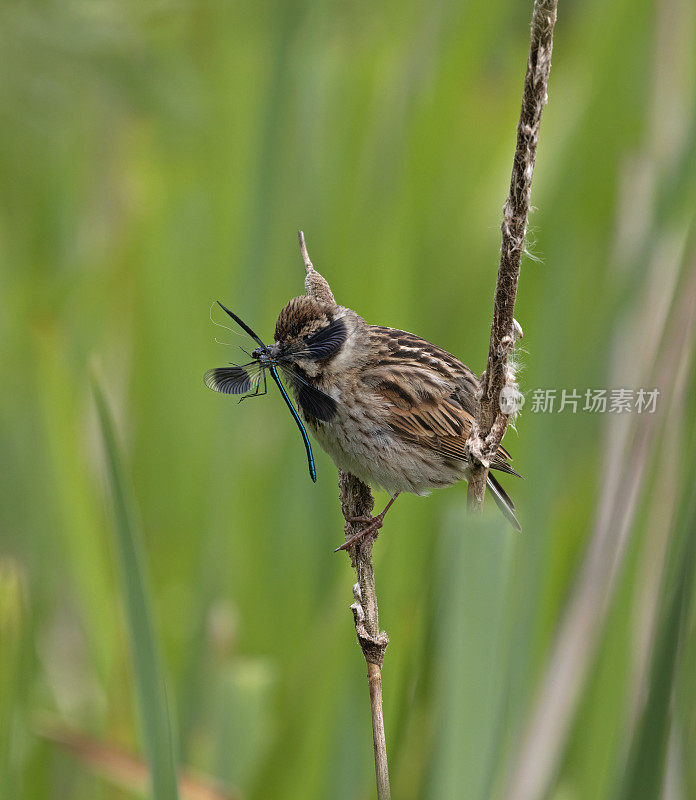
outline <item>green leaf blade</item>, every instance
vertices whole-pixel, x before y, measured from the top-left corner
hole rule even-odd
[[[93,387],[105,452],[108,478],[113,501],[115,542],[118,557],[131,646],[141,730],[151,775],[152,795],[155,800],[178,800],[177,772],[174,754],[174,740],[168,706],[166,687],[156,642],[149,595],[144,568],[142,537],[116,439],[112,417],[102,392],[95,381]]]

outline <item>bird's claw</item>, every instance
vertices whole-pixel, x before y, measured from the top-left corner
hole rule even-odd
[[[372,534],[375,539],[383,524],[384,514],[382,513],[374,517],[369,515],[348,518],[346,521],[353,524],[358,523],[365,523],[365,527],[360,530],[349,538],[342,544],[333,551],[338,552],[342,550],[347,550],[363,539],[368,535]]]
[[[347,522],[353,524],[357,524],[362,523],[366,525],[372,525],[376,524],[380,528],[383,524],[383,512],[375,516],[369,515],[356,516],[347,518]]]

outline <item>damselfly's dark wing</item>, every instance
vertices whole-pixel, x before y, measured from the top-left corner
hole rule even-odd
[[[304,353],[305,357],[314,360],[320,360],[333,355],[340,349],[345,342],[347,337],[347,330],[344,322],[342,318],[338,318],[324,328],[320,330],[305,340],[305,349]]]
[[[204,377],[205,384],[211,389],[225,394],[249,396],[265,395],[265,385],[263,375],[263,367],[257,360],[247,364],[216,368],[208,370]],[[315,387],[288,365],[279,364],[286,382],[294,385],[298,402],[306,416],[325,422],[333,419],[337,410],[337,402],[331,397]]]
[[[306,417],[325,422],[330,421],[337,414],[337,400],[315,387],[293,369],[280,363],[284,379],[295,388],[296,398]]]
[[[217,301],[219,306],[261,347],[265,349],[265,345],[258,335],[238,316],[219,301]]]
[[[262,381],[262,367],[258,361],[254,361],[247,364],[209,369],[205,374],[204,379],[206,386],[221,393],[237,395],[253,395],[259,393],[259,388]]]

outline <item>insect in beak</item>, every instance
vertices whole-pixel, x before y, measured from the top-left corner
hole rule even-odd
[[[279,345],[275,344],[270,346],[261,348],[255,348],[250,355],[255,359],[265,363],[266,361],[270,360],[272,361],[277,359],[280,354],[280,350]]]
[[[315,483],[317,479],[315,464],[311,444],[301,419],[297,411],[279,377],[277,366],[277,361],[280,351],[277,344],[266,346],[257,334],[233,312],[218,301],[219,306],[259,345],[251,353],[252,358],[260,364],[262,370],[268,369],[295,421],[302,436],[306,451],[310,476]],[[233,374],[226,378],[225,389],[220,389],[217,379],[218,370],[212,370],[206,373],[206,384],[212,388],[229,393],[237,393],[248,392],[251,387],[251,382],[248,376],[240,366],[224,372]]]

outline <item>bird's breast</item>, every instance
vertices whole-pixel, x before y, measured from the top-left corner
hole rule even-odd
[[[389,412],[385,403],[368,391],[324,386],[324,390],[335,402],[335,413],[330,419],[322,421],[303,411],[307,425],[324,451],[328,453],[338,468],[353,474],[369,485],[382,488],[393,494],[397,492],[411,492],[423,495],[436,486],[450,485],[464,476],[460,468],[443,472],[442,460],[438,454],[410,444],[392,430],[389,424]]]

